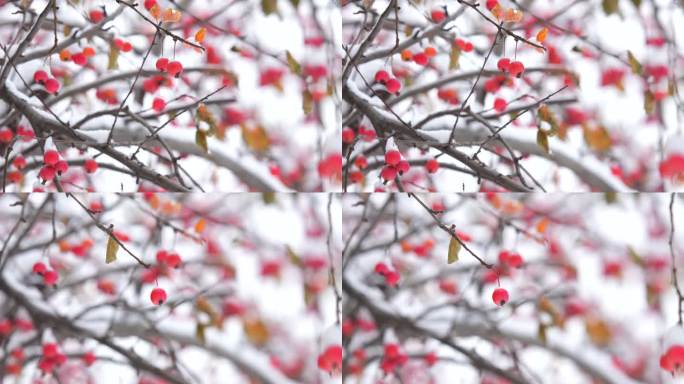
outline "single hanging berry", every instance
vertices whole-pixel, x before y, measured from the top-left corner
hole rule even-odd
[[[495,304],[499,306],[502,306],[507,303],[509,299],[509,295],[507,290],[503,288],[496,288],[492,294],[492,298]]]
[[[166,301],[167,295],[164,289],[160,288],[156,288],[152,290],[150,297],[153,304],[157,305],[161,305]]]

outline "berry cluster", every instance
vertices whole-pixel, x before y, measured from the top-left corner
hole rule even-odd
[[[381,360],[380,365],[381,369],[387,374],[394,372],[398,368],[404,365],[409,359],[407,354],[403,352],[398,344],[394,343],[384,345],[384,354]]]
[[[8,374],[13,375],[18,375],[21,373],[24,362],[26,357],[24,352],[21,347],[17,347],[12,349],[10,353],[10,361],[5,364],[5,370]]]
[[[401,57],[403,61],[412,61],[417,64],[423,66],[428,66],[430,59],[436,56],[437,52],[435,48],[431,46],[428,46],[421,51],[414,53],[407,49],[403,50],[401,53]]]
[[[401,84],[396,78],[390,77],[389,72],[382,70],[376,72],[374,79],[375,82],[384,85],[386,89],[390,94],[394,94],[398,93],[399,89],[401,88]]]
[[[56,175],[60,175],[64,173],[68,170],[69,166],[67,162],[62,159],[58,151],[54,150],[45,150],[43,158],[44,166],[40,169],[39,173],[39,177],[45,182],[53,180]]]
[[[525,67],[523,63],[519,61],[512,61],[507,58],[501,58],[497,63],[497,67],[501,72],[507,73],[514,77],[520,78],[525,71]]]
[[[57,92],[60,88],[60,83],[54,78],[48,76],[47,71],[39,70],[34,73],[34,82],[41,84],[44,86],[46,93],[53,94]]]
[[[36,262],[33,266],[32,270],[34,274],[40,275],[43,279],[44,284],[47,286],[54,286],[57,282],[58,278],[58,274],[53,270],[48,268],[44,263],[40,262]]]
[[[400,279],[400,274],[396,271],[389,268],[385,263],[380,262],[376,264],[374,269],[376,273],[384,277],[385,281],[388,286],[396,286]]]
[[[55,368],[60,366],[65,363],[67,359],[66,355],[61,352],[59,346],[55,343],[45,343],[42,347],[42,357],[39,362],[38,366],[41,371],[46,374],[51,373]]]
[[[171,61],[167,58],[160,58],[156,61],[155,68],[161,72],[168,73],[172,77],[179,77],[183,70],[183,65],[178,61]]]
[[[358,168],[358,170],[351,171],[349,174],[349,178],[350,182],[355,183],[362,183],[364,179],[363,171],[368,167],[368,162],[366,157],[362,155],[358,155],[354,161],[354,167]]]
[[[393,180],[398,176],[396,175],[401,175],[409,171],[410,165],[407,161],[402,159],[401,153],[397,150],[388,150],[385,154],[385,162],[386,166],[382,170],[380,175],[382,179],[386,182]]]

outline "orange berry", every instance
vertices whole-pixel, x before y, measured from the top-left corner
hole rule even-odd
[[[195,35],[195,39],[198,43],[202,43],[204,41],[206,34],[206,28],[202,27],[197,31]]]
[[[71,57],[71,56],[70,52],[66,49],[65,49],[61,51],[60,50],[59,56],[61,61],[70,61]]]
[[[85,57],[88,58],[89,58],[95,55],[96,54],[95,50],[91,47],[85,47],[82,52]]]
[[[437,52],[435,48],[430,46],[424,49],[424,54],[430,58],[436,56]]]
[[[410,61],[411,60],[413,56],[410,50],[406,49],[401,52],[401,56],[402,60],[406,61]]]
[[[536,36],[536,40],[540,43],[543,43],[545,40],[547,36],[548,32],[548,28],[544,27],[538,32]]]

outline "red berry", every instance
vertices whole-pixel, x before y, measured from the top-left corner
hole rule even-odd
[[[180,74],[183,70],[183,67],[181,63],[177,61],[172,61],[170,62],[169,62],[166,69],[170,76],[176,77],[180,75]]]
[[[169,62],[168,58],[159,58],[156,62],[156,66],[157,70],[162,71],[160,72],[165,72],[167,69]]]
[[[376,264],[374,269],[376,274],[377,273],[383,275],[384,275],[390,271],[386,264],[381,262],[380,262]]]
[[[427,65],[429,60],[428,56],[424,53],[422,52],[418,52],[420,53],[416,53],[413,57],[413,61],[417,64],[423,66]]]
[[[57,173],[60,174],[65,173],[68,169],[69,167],[67,162],[63,160],[61,160],[57,162],[54,167]]]
[[[400,82],[396,79],[394,78],[390,78],[392,79],[387,80],[385,84],[385,86],[388,92],[392,94],[396,94],[399,90],[401,86]]]
[[[51,166],[43,166],[39,172],[39,176],[42,180],[46,181],[50,181],[54,179],[56,172],[55,168]]]
[[[113,40],[116,47],[119,51],[126,52],[128,52],[132,50],[132,45],[128,42],[122,39],[117,38]]]
[[[145,9],[149,11],[150,9],[156,5],[156,0],[145,0],[144,3],[144,5]]]
[[[672,178],[676,177],[681,174],[684,174],[684,155],[676,153],[672,153],[664,160],[659,164],[659,171],[660,175],[664,178]]]
[[[57,92],[59,90],[60,86],[59,82],[55,79],[54,78],[50,78],[46,80],[44,84],[45,88],[48,93],[53,94]]]
[[[91,10],[89,13],[89,17],[92,22],[95,23],[100,23],[104,18],[104,12],[101,10]]]
[[[660,357],[660,367],[665,370],[673,374],[677,371],[681,371],[682,367],[684,367],[684,346],[680,345],[673,345],[668,348],[665,354]]]
[[[85,353],[82,358],[86,366],[90,366],[94,364],[96,360],[97,359],[95,355],[92,351],[89,351]]]
[[[443,279],[444,280],[440,280],[439,285],[440,290],[445,293],[449,294],[454,295],[458,292],[458,288],[455,281],[451,280]]]
[[[397,175],[397,171],[395,167],[389,166],[385,166],[382,170],[380,175],[383,180],[388,181],[393,180]]]
[[[397,165],[396,168],[400,175],[401,174],[408,172],[410,168],[410,164],[406,161],[405,160],[401,160]]]
[[[46,165],[54,165],[59,161],[60,157],[59,153],[55,150],[46,150],[44,154],[43,160]]]
[[[525,69],[524,65],[519,61],[513,61],[512,63],[511,61],[509,68],[509,72],[511,76],[518,77],[522,76],[523,73]]]
[[[97,171],[98,167],[98,163],[93,159],[86,159],[84,163],[84,168],[87,173],[91,174]]]
[[[168,257],[168,252],[167,252],[164,250],[158,250],[156,254],[156,259],[159,264],[165,264]]]
[[[446,17],[446,15],[444,11],[440,9],[434,9],[436,10],[432,10],[431,15],[432,20],[436,23],[441,23]]]
[[[342,139],[343,143],[349,144],[353,143],[355,137],[355,133],[351,128],[347,127],[343,129],[342,134]],[[0,141],[2,141],[1,137]]]
[[[151,79],[146,79],[143,83],[143,88],[145,92],[152,93],[156,92],[160,86],[160,82],[153,78],[149,78]]]
[[[48,358],[52,358],[56,357],[59,353],[59,349],[57,344],[55,343],[44,343],[42,347],[42,351],[43,357]]]
[[[11,356],[15,359],[21,361],[23,361],[25,358],[25,354],[22,348],[20,347],[15,347],[11,352]]]
[[[158,97],[154,99],[153,102],[152,108],[156,111],[158,112],[162,112],[165,108],[166,106],[166,102],[161,98]]]
[[[45,374],[49,374],[54,369],[55,365],[55,361],[52,359],[41,359],[38,364],[38,368]]]
[[[503,288],[498,288],[493,291],[492,298],[495,304],[501,306],[502,306],[507,303],[509,299],[509,295],[507,290]]]
[[[388,165],[392,166],[396,166],[401,160],[401,153],[397,150],[390,150],[385,153],[385,163]]]
[[[362,172],[358,171],[353,171],[349,173],[349,180],[353,183],[361,184],[363,182],[364,178],[364,176]]]
[[[85,66],[87,64],[87,60],[86,56],[82,53],[76,53],[71,56],[72,61],[76,64],[81,66]]]
[[[503,264],[508,264],[511,253],[505,250],[503,250],[499,252],[498,258],[500,263]]]
[[[23,176],[21,172],[19,171],[12,171],[7,174],[9,182],[12,183],[18,184],[22,180]]]
[[[46,285],[50,286],[55,285],[58,279],[58,274],[53,270],[48,270],[43,273],[43,280]]]
[[[167,256],[166,260],[166,264],[171,268],[178,268],[182,262],[182,260],[178,254],[176,253],[172,253]]]
[[[502,58],[498,60],[497,67],[500,71],[504,72],[508,71],[509,68],[511,63],[509,58]]]
[[[97,288],[102,292],[109,295],[114,295],[116,292],[116,287],[114,283],[110,280],[102,279],[97,282]]]
[[[63,364],[67,359],[66,355],[63,354],[63,353],[59,353],[55,356],[54,360],[58,366]]]
[[[13,164],[17,169],[23,169],[27,164],[27,162],[25,158],[21,155],[16,155],[18,156],[14,159]]]
[[[41,275],[47,271],[47,268],[45,264],[41,262],[36,262],[33,266],[33,273],[40,274],[42,274]]]
[[[34,73],[34,81],[38,83],[44,83],[48,78],[48,76],[46,72],[42,70],[39,70]]]
[[[150,296],[152,303],[158,305],[162,305],[166,300],[167,296],[165,290],[161,288],[157,288],[153,289]]]
[[[18,375],[20,374],[22,369],[22,365],[18,363],[7,363],[5,367],[5,369],[8,375]]]
[[[507,107],[507,103],[505,99],[501,98],[496,98],[494,102],[494,108],[497,112],[501,112],[500,113],[505,111]]]
[[[470,42],[459,38],[455,40],[455,43],[465,52],[471,52],[473,49],[473,44]]]
[[[428,172],[429,173],[433,174],[437,172],[439,168],[439,164],[437,160],[435,159],[430,159],[426,161],[425,167]]]
[[[498,0],[487,0],[486,3],[486,8],[491,11],[494,7],[498,5]]]
[[[10,143],[14,135],[12,131],[9,128],[5,127],[4,128],[0,128],[0,143]]]
[[[486,81],[485,82],[483,87],[486,92],[490,93],[494,93],[498,91],[502,86],[506,80],[505,74],[500,76],[496,76],[491,78]]]
[[[400,274],[395,271],[389,271],[385,276],[385,281],[387,285],[392,286],[396,286],[400,279]]]
[[[521,267],[523,263],[523,259],[520,254],[516,253],[513,253],[509,255],[507,262],[509,266],[513,268],[517,268]]]
[[[359,168],[360,169],[364,169],[368,167],[368,163],[366,157],[362,155],[359,155],[354,162],[355,166]]]
[[[11,320],[7,319],[3,319],[1,320],[0,321],[0,335],[6,336],[13,332],[13,326]]]
[[[329,373],[337,372],[341,369],[342,365],[343,351],[341,345],[334,345],[329,347],[317,358],[317,364],[320,369]]]
[[[379,83],[386,83],[390,78],[388,72],[384,70],[380,70],[376,72],[375,77],[375,81]]]

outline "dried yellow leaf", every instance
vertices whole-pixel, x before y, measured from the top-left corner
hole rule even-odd
[[[301,75],[301,67],[300,63],[296,60],[289,50],[287,51],[286,52],[286,57],[288,65],[291,71],[296,74]]]
[[[117,253],[119,248],[119,244],[114,237],[110,235],[108,239],[106,250],[106,263],[109,264],[117,260]]]
[[[548,136],[546,132],[542,129],[538,129],[537,132],[536,143],[547,153],[549,153],[550,149],[549,148]]]
[[[249,148],[257,152],[263,152],[267,150],[270,146],[270,140],[266,132],[263,127],[257,126],[250,128],[246,125],[242,125],[242,136],[244,141]]]
[[[195,139],[195,143],[206,152],[208,152],[208,145],[206,133],[200,129],[197,129],[196,132]]]
[[[459,241],[452,235],[450,239],[450,241],[448,249],[448,253],[447,264],[451,264],[457,261],[458,259],[458,254],[461,248],[461,245]]]
[[[642,65],[636,58],[631,51],[628,51],[628,61],[633,73],[635,74],[642,75],[643,71],[643,67]]]
[[[253,344],[259,347],[264,345],[268,340],[270,338],[270,334],[268,329],[264,322],[258,318],[252,317],[243,319],[243,329],[248,340]]]
[[[612,144],[612,140],[606,129],[604,127],[600,126],[592,129],[585,125],[583,128],[584,137],[585,141],[589,146],[592,149],[596,151],[605,151],[611,148]]]

